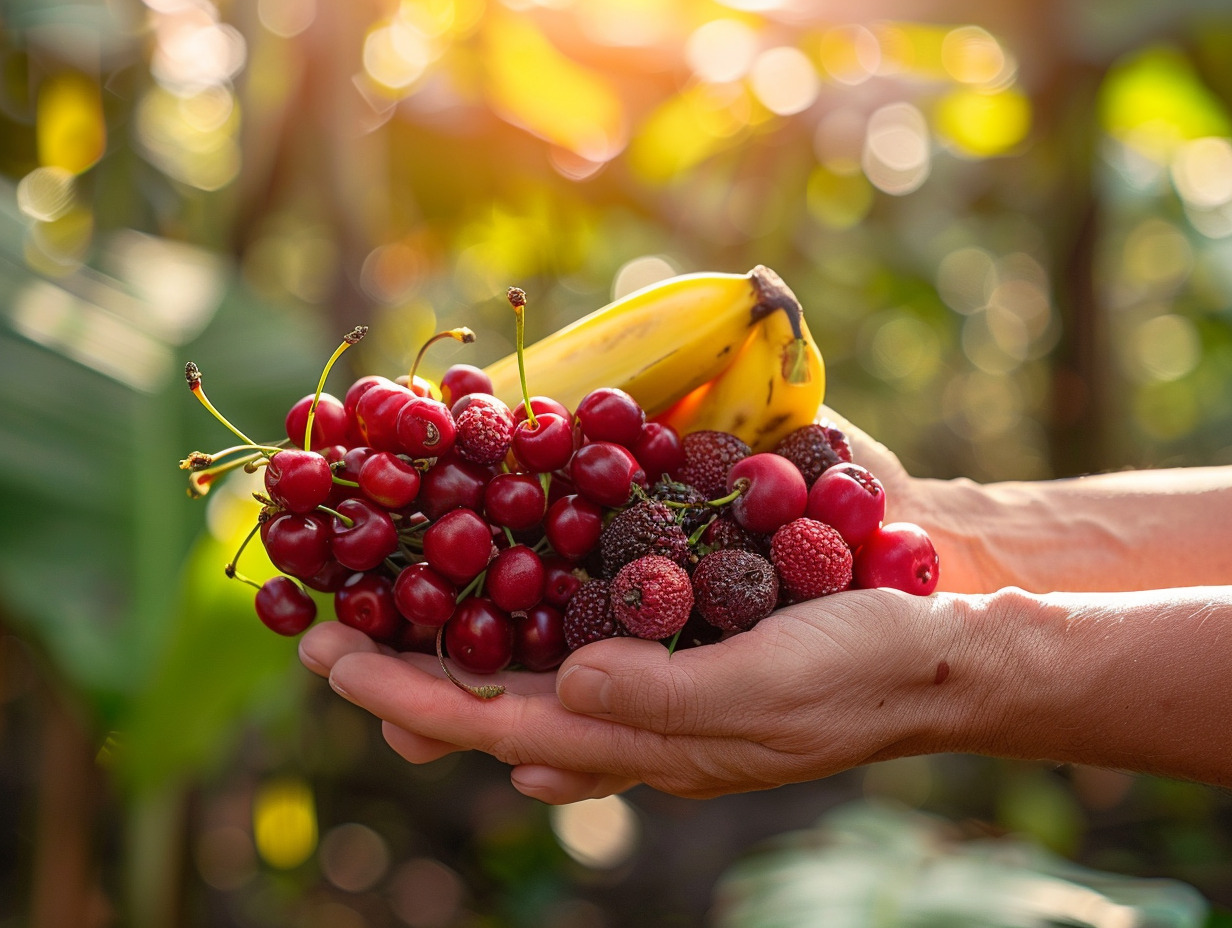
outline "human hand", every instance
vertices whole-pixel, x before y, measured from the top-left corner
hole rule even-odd
[[[510,690],[494,700],[480,701],[445,680],[431,656],[386,653],[359,633],[330,622],[311,629],[300,644],[304,662],[349,700],[385,720],[383,734],[394,750],[412,763],[425,763],[457,749],[480,749],[511,765],[514,787],[545,802],[558,803],[611,794],[640,781],[669,794],[700,798],[814,779],[874,760],[949,748],[953,709],[940,667],[956,660],[952,619],[963,610],[956,597],[913,597],[891,591],[855,591],[782,609],[752,629],[708,646],[670,653],[659,643],[623,638],[593,643],[570,655],[557,675],[510,673],[490,682],[504,682]]]

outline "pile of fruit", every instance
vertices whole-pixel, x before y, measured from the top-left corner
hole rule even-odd
[[[659,376],[654,404],[634,398],[635,379],[587,387],[571,404],[527,390],[527,380],[549,356],[587,346],[600,352],[606,324],[623,339],[641,310],[662,310],[673,285],[690,294],[704,278],[681,278],[640,292],[527,349],[522,343],[525,294],[509,289],[519,334],[517,355],[486,369],[455,364],[433,385],[412,371],[399,378],[360,376],[339,399],[323,390],[332,364],[367,332],[362,326],[348,335],[328,363],[315,391],[293,404],[286,417],[286,440],[254,443],[212,407],[194,363],[185,372],[194,395],[243,442],[215,454],[195,452],[182,462],[195,496],[232,469],[265,470],[261,512],[248,540],[258,537],[280,574],[260,584],[238,572],[239,549],[226,574],[256,586],[256,613],[276,633],[296,636],[315,620],[318,606],[305,587],[332,596],[336,618],[392,648],[436,653],[450,678],[478,696],[496,696],[501,688],[463,684],[445,663],[482,676],[514,666],[537,672],[554,669],[572,650],[604,638],[629,635],[687,648],[749,629],[778,607],[859,587],[890,587],[926,596],[937,585],[937,555],[924,531],[910,523],[884,524],[885,490],[875,475],[853,460],[847,436],[832,424],[811,421],[820,400],[820,357],[808,337],[795,298],[762,268],[748,275],[725,275],[749,291],[744,330],[732,327],[735,351],[719,353],[719,373],[695,384],[709,370],[675,358],[676,379]],[[757,380],[783,387],[809,385],[788,415],[764,399],[761,413],[720,429],[718,415],[730,414],[721,383],[760,363]],[[521,397],[514,406],[498,396],[515,368]],[[586,381],[587,371],[574,365],[567,386]],[[470,330],[457,329],[437,335],[472,341]]]

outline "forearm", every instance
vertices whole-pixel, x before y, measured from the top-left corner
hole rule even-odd
[[[1009,590],[959,603],[953,621],[939,640],[949,641],[949,686],[933,686],[934,715],[923,714],[937,750],[953,750],[1006,757],[1080,763],[1232,786],[1232,744],[1226,734],[1232,715],[1232,585],[1103,595],[1065,593],[1038,595]]]
[[[940,589],[963,592],[988,592],[1010,585],[1040,592],[1055,590],[1140,590],[1232,582],[1232,467],[1209,467],[1113,473],[1073,479],[980,485],[966,480],[912,480],[913,512],[901,516],[920,523],[929,531],[941,555]]]

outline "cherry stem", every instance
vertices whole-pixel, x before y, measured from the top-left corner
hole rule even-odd
[[[706,501],[705,505],[715,508],[718,508],[733,502],[749,490],[750,482],[748,477],[740,477],[735,481],[733,490],[726,496],[713,500]]]
[[[485,570],[471,580],[462,591],[456,597],[456,603],[460,603],[470,595],[477,592],[480,588],[486,572]]]
[[[468,327],[463,326],[454,329],[442,331],[429,338],[421,347],[409,372],[409,379],[412,386],[419,366],[428,348],[436,342],[448,338],[452,338],[463,344],[473,343],[476,339],[474,332]]]
[[[241,555],[249,543],[259,530],[263,520],[259,519],[243,540],[230,562],[225,566],[224,571],[228,577],[232,577],[246,581],[260,587],[244,576],[237,573],[236,566]]]
[[[353,519],[331,508],[324,505],[317,505],[317,510],[322,511],[335,517],[342,521],[343,525],[348,528],[352,527],[355,523]]]
[[[436,639],[436,653],[441,667],[446,676],[454,685],[480,699],[491,699],[501,695],[505,692],[505,687],[498,684],[487,684],[479,686],[474,686],[466,683],[457,678],[447,665],[443,650],[443,644],[444,624],[438,628]]]
[[[709,519],[697,528],[690,536],[687,543],[690,547],[698,544],[705,532],[718,516],[713,514]]]
[[[367,333],[368,327],[364,325],[358,325],[344,337],[341,343],[328,360],[320,376],[316,390],[307,416],[303,446],[304,450],[311,450],[311,437],[315,414],[328,375],[332,367],[345,351],[353,345],[359,342]]]
[[[220,476],[232,470],[243,467],[245,468],[261,460],[266,449],[259,449],[260,453],[253,454],[237,459],[194,471],[189,477],[189,496],[200,497],[206,495],[215,479]]]
[[[509,287],[507,291],[507,298],[515,313],[516,327],[516,348],[520,381],[527,419],[527,423],[530,429],[535,429],[537,425],[527,385],[524,357],[524,341],[526,293],[518,287]]]
[[[197,365],[190,361],[185,365],[185,377],[193,394],[215,418],[247,445],[263,449],[263,453],[268,457],[269,453],[237,428],[216,409],[205,394],[202,383],[202,375]]]
[[[511,547],[515,546],[517,543],[511,530],[506,525],[501,527],[508,542]]]
[[[348,480],[332,474],[331,478],[334,484],[337,485],[346,486],[356,488],[360,487],[359,482]]]
[[[683,631],[683,627],[675,633],[667,644],[669,655],[674,653],[680,637]]]

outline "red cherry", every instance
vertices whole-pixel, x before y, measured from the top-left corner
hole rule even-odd
[[[554,413],[536,413],[535,425],[531,425],[529,420],[523,420],[515,425],[512,442],[512,451],[519,462],[528,470],[538,473],[549,473],[567,466],[574,452],[574,436],[570,421]]]
[[[398,539],[397,530],[389,514],[375,503],[357,497],[341,501],[336,511],[350,521],[350,526],[336,516],[331,521],[331,533],[330,546],[334,558],[343,565],[355,571],[366,571],[375,568],[398,549]]]
[[[561,497],[552,505],[545,520],[545,533],[554,551],[562,557],[574,562],[579,561],[596,548],[603,528],[603,510],[600,505],[576,494]]]
[[[583,582],[570,562],[559,556],[551,555],[543,558],[545,578],[544,602],[559,609],[564,609],[575,592],[579,589]]]
[[[315,513],[304,514],[284,512],[264,523],[261,528],[261,536],[266,552],[274,566],[281,572],[305,580],[312,577],[322,570],[331,559],[329,544],[330,534],[329,524],[325,516]]]
[[[475,673],[486,674],[498,672],[510,664],[513,656],[513,627],[509,616],[497,607],[490,599],[472,596],[463,600],[458,606],[453,617],[445,624],[444,644],[450,658],[461,667]]]
[[[292,512],[305,513],[314,510],[328,499],[333,487],[332,470],[323,456],[315,452],[296,449],[286,449],[271,456],[266,466],[264,478],[266,490],[275,503]]]
[[[280,635],[291,636],[298,635],[310,626],[316,617],[316,604],[302,588],[287,576],[276,576],[264,582],[256,594],[255,607],[259,618],[269,628]]]
[[[401,375],[395,379],[395,382],[410,389],[416,396],[429,398],[433,397],[435,386],[430,380],[419,375],[415,375],[412,379],[409,375]]]
[[[322,568],[310,577],[300,577],[305,586],[318,591],[331,593],[336,592],[351,575],[353,571],[331,558]]]
[[[320,450],[328,445],[348,445],[350,434],[350,421],[342,401],[324,391],[319,397],[313,419],[311,449]],[[284,423],[287,436],[297,446],[302,449],[308,416],[315,395],[309,394],[297,401],[288,412]]]
[[[476,577],[487,565],[493,550],[491,531],[487,522],[471,509],[454,509],[442,516],[423,533],[423,551],[426,561],[436,570],[454,583],[464,585]]]
[[[447,369],[440,380],[440,390],[441,396],[446,405],[451,405],[463,396],[473,393],[492,393],[493,384],[488,374],[480,368],[466,364],[454,364]]]
[[[532,528],[542,522],[547,510],[546,495],[538,477],[532,474],[502,473],[491,478],[483,492],[483,510],[488,520],[496,525],[506,527],[513,531],[521,531]]]
[[[514,661],[532,672],[550,671],[558,666],[570,651],[565,637],[563,615],[560,609],[546,603],[540,603],[529,610],[522,616],[513,616],[514,636]]]
[[[615,508],[624,506],[628,501],[634,483],[645,485],[645,472],[629,450],[621,445],[604,441],[596,441],[584,445],[575,452],[570,463],[570,475],[579,493],[599,505]]]
[[[355,417],[359,433],[366,444],[378,450],[399,451],[397,432],[398,415],[405,404],[417,397],[406,387],[388,381],[373,385],[359,397],[355,410]]]
[[[887,524],[873,531],[856,553],[853,564],[853,578],[857,586],[868,589],[886,587],[924,596],[933,592],[939,580],[939,559],[934,546],[924,529],[914,523],[898,522]]]
[[[421,477],[419,470],[410,462],[390,452],[374,452],[364,461],[358,476],[358,482],[363,493],[371,500],[388,509],[401,509],[414,501],[420,489]]]
[[[494,475],[491,468],[451,456],[447,459],[439,461],[423,473],[419,498],[419,504],[425,516],[434,521],[454,508],[466,508],[478,511],[483,508],[485,488]]]
[[[626,391],[613,387],[600,387],[591,391],[579,401],[574,415],[584,435],[591,441],[605,441],[631,447],[637,442],[646,417],[641,406]]]
[[[389,643],[396,639],[405,621],[396,608],[392,591],[393,583],[385,575],[375,572],[354,573],[334,595],[335,614],[341,623],[362,631],[375,641]]]
[[[863,466],[851,462],[830,466],[818,477],[809,491],[806,514],[810,518],[832,525],[853,549],[861,546],[880,525],[885,516],[886,498],[884,488],[878,479]]]
[[[803,515],[808,499],[808,486],[798,467],[785,457],[772,453],[757,453],[739,460],[729,468],[726,483],[727,490],[732,493],[739,481],[748,481],[747,489],[731,504],[731,512],[737,523],[750,532],[768,534]]]
[[[537,416],[546,413],[552,413],[572,422],[572,413],[561,403],[551,397],[536,395],[530,397],[530,407]],[[513,411],[515,422],[524,421],[528,418],[526,408],[526,400],[519,402]]]
[[[540,601],[544,593],[545,573],[541,558],[527,546],[519,544],[500,551],[488,565],[485,580],[485,591],[498,607],[509,613],[527,610]]]
[[[417,458],[439,458],[448,453],[455,443],[456,425],[452,415],[445,404],[435,399],[420,397],[405,404],[399,411],[396,427],[397,440],[401,451]]]
[[[638,439],[631,448],[635,457],[645,470],[647,483],[653,484],[663,475],[675,472],[684,462],[684,454],[680,436],[673,427],[665,423],[651,421],[644,424]]]
[[[453,614],[456,604],[457,590],[453,584],[424,561],[407,566],[399,573],[393,588],[395,603],[401,614],[412,623],[435,628],[444,624]]]

